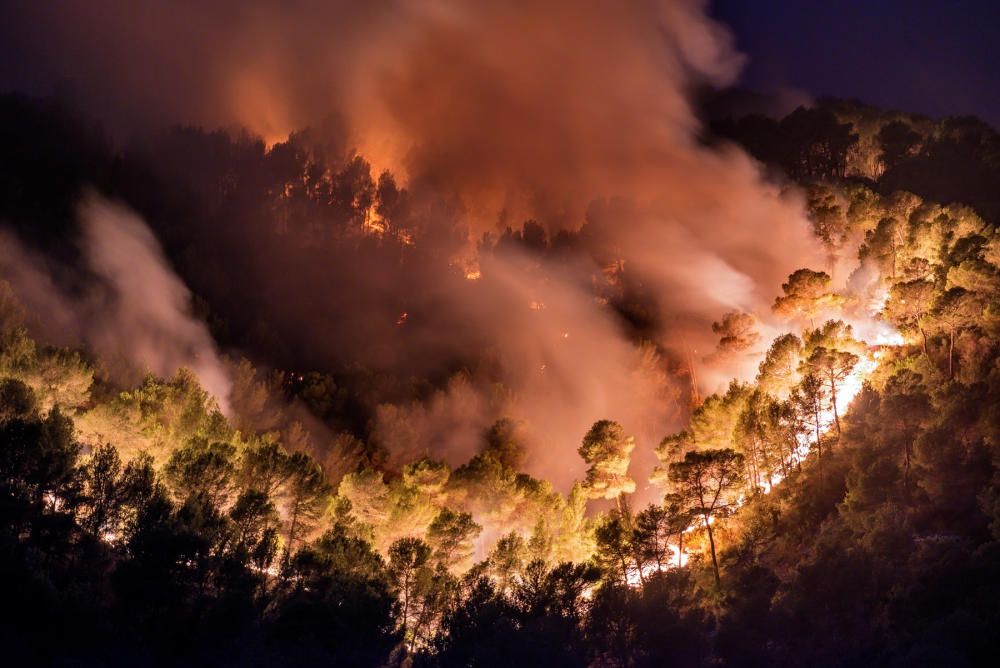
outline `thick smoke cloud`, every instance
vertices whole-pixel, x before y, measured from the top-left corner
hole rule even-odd
[[[563,484],[583,471],[574,451],[591,421],[616,418],[640,437],[640,459],[666,430],[679,426],[679,387],[665,375],[666,363],[630,338],[620,317],[593,297],[592,280],[608,261],[621,261],[661,313],[654,342],[660,349],[701,360],[713,347],[710,323],[729,310],[766,312],[782,280],[794,269],[821,262],[799,200],[762,181],[757,166],[736,148],[708,149],[698,142],[699,125],[688,99],[698,86],[722,86],[734,81],[743,62],[725,29],[707,18],[701,0],[614,2],[566,0],[457,2],[452,0],[356,2],[129,2],[22,3],[7,11],[26,38],[10,34],[1,82],[40,88],[67,80],[84,105],[122,134],[171,121],[224,126],[243,125],[274,143],[294,129],[332,117],[339,131],[378,168],[391,168],[416,193],[431,193],[452,203],[468,239],[533,217],[551,232],[587,226],[588,244],[603,249],[594,259],[533,272],[533,259],[509,252],[482,261],[483,279],[472,288],[436,284],[433,275],[407,276],[410,290],[405,338],[371,331],[361,338],[324,331],[314,336],[361,358],[373,350],[391,349],[388,359],[431,366],[487,345],[510,394],[497,398],[488,380],[474,372],[463,382],[447,386],[425,404],[379,409],[373,432],[396,453],[429,452],[458,462],[478,447],[474,436],[501,413],[528,420],[533,436],[528,467]],[[381,313],[396,287],[391,268],[350,277],[351,314],[324,313],[323,321],[335,323],[374,317],[391,324],[397,315]],[[278,288],[282,316],[306,329],[315,317],[313,301],[290,299]],[[714,390],[733,373],[753,371],[752,355],[726,368],[700,369],[703,390]],[[467,243],[455,253],[468,262],[473,247]]]
[[[191,293],[166,262],[157,240],[144,222],[128,209],[92,194],[85,198],[78,210],[82,233],[81,250],[90,278],[52,268],[5,230],[0,230],[0,277],[12,284],[15,294],[34,317],[44,339],[66,345],[86,344],[100,355],[109,372],[118,382],[134,383],[147,371],[169,378],[182,366],[191,370],[223,410],[227,410],[231,383],[205,324],[191,316]],[[66,275],[67,288],[52,279],[61,273]]]
[[[71,96],[120,134],[177,121],[208,127],[242,125],[273,143],[295,130],[335,116],[355,147],[376,165],[463,195],[463,203],[492,224],[503,205],[513,221],[526,213],[573,226],[594,192],[665,185],[663,168],[685,151],[698,127],[686,99],[690,86],[731,83],[742,61],[722,27],[705,18],[700,0],[642,0],[638,2],[551,0],[536,2],[429,0],[251,2],[183,0],[165,5],[154,0],[80,2],[51,2],[7,5],[0,84],[45,93],[55,89]]]
[[[697,146],[698,124],[687,99],[693,87],[732,83],[743,63],[724,28],[706,17],[700,0],[477,2],[399,0],[368,3],[299,0],[293,3],[216,1],[65,2],[19,3],[8,8],[10,38],[0,83],[43,89],[65,83],[97,116],[119,129],[181,121],[210,126],[241,124],[273,141],[332,115],[339,118],[350,143],[378,167],[389,167],[409,180],[458,197],[474,230],[491,229],[501,214],[511,225],[533,216],[550,228],[578,227],[592,198],[623,195],[639,203],[644,220],[619,221],[613,234],[661,252],[662,240],[646,241],[650,229],[700,264],[706,254],[719,258],[715,268],[742,273],[769,292],[785,270],[777,249],[802,250],[809,244],[799,211],[760,183],[753,165],[736,151],[715,153]]]

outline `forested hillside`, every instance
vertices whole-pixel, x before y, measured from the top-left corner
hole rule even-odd
[[[671,326],[607,231],[635,218],[628,201],[593,202],[579,224],[555,232],[535,220],[505,222],[476,239],[474,256],[455,262],[462,210],[418,185],[404,186],[390,171],[375,173],[364,157],[338,145],[323,128],[295,134],[269,148],[258,137],[184,126],[119,148],[65,108],[19,96],[0,96],[0,218],[19,234],[0,238],[18,253],[38,255],[67,294],[88,294],[96,273],[81,260],[77,204],[91,192],[122,202],[143,217],[191,294],[189,309],[207,328],[225,354],[219,360],[232,387],[216,397],[183,367],[171,377],[122,371],[122,363],[99,350],[102,339],[56,337],[15,280],[0,283],[0,588],[6,593],[0,631],[12,665],[796,666],[982,665],[1000,649],[992,630],[1000,623],[1000,137],[972,118],[939,121],[830,100],[780,120],[752,117],[716,122],[707,144],[739,142],[790,195],[803,201],[824,256],[788,276],[768,313],[718,312],[712,350],[675,349],[655,339]],[[461,350],[423,339],[401,354],[399,339],[420,315],[413,296],[461,291],[487,281],[493,258],[515,250],[528,273],[543,279],[585,259],[598,269],[581,282],[641,353],[633,385],[665,389],[657,404],[678,429],[659,434],[655,468],[638,476],[639,448],[615,415],[588,415],[573,462],[555,462],[571,482],[526,473],[532,425],[501,413],[514,392],[496,371],[501,355],[462,317],[434,325],[468,334]],[[465,458],[446,462],[417,422],[430,422],[435,398],[485,378],[499,419],[461,441]],[[705,397],[695,370],[752,360],[756,370]],[[359,275],[378,271],[379,302],[358,305]],[[559,307],[530,301],[530,312]]]

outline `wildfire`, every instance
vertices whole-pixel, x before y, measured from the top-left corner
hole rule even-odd
[[[387,230],[387,225],[385,221],[373,211],[370,211],[362,224],[362,232],[368,236],[375,236],[380,237],[384,235]]]
[[[889,296],[889,291],[883,287],[874,292],[867,306],[867,311],[870,313],[880,313],[884,308]]]
[[[672,569],[686,566],[690,560],[690,556],[687,550],[680,550],[678,545],[672,544],[667,546],[670,553],[670,559],[662,564],[648,564],[641,569],[634,567],[627,569],[626,574],[626,584],[631,587],[639,587],[645,579],[659,572],[665,572]],[[701,527],[697,524],[688,528],[684,533],[689,533]]]
[[[875,352],[862,357],[851,373],[845,380],[842,386],[837,393],[838,402],[846,410],[860,392],[866,379],[877,369],[881,352]],[[823,423],[820,431],[826,432],[830,430],[834,423],[834,416],[832,408],[828,408],[821,413]]]
[[[861,358],[838,390],[836,399],[841,411],[846,411],[861,391],[865,382],[878,368],[886,347],[902,345],[906,342],[900,333],[885,323],[874,321],[868,324],[874,335],[871,339],[875,342]],[[654,572],[682,566],[687,563],[689,555],[687,551],[679,551],[676,546],[670,546],[675,561],[668,565],[645,567],[641,576],[636,569],[628,574],[627,581],[630,586],[638,587],[646,576]],[[797,461],[804,461],[810,453],[813,444],[811,435],[806,433],[795,436],[798,444],[793,458]],[[825,407],[820,414],[820,432],[825,435],[834,428],[836,417],[832,407]],[[763,493],[770,493],[781,481],[783,476],[779,473],[772,476],[770,480],[762,481],[761,486]],[[684,533],[698,530],[701,525],[693,524]],[[746,498],[742,496],[736,503],[737,508],[745,504]],[[712,516],[709,523],[716,519]]]
[[[474,254],[460,256],[453,258],[449,261],[449,266],[457,267],[462,273],[463,277],[467,280],[472,281],[479,280],[482,276],[478,260]]]
[[[905,340],[900,333],[887,327],[887,331],[877,334],[874,339],[875,346],[899,346],[905,344]],[[881,356],[881,351],[879,351],[877,356]]]

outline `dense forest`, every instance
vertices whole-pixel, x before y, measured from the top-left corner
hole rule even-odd
[[[594,202],[576,227],[553,233],[534,220],[501,225],[476,240],[476,262],[453,262],[463,243],[455,202],[381,172],[337,140],[336,128],[306,129],[271,147],[250,134],[177,127],[121,146],[59,103],[0,96],[0,218],[17,232],[19,248],[44,258],[68,290],[84,294],[95,279],[81,260],[74,212],[88,192],[126,203],[146,220],[193,297],[191,308],[227,353],[228,397],[213,396],[190,370],[131,376],[95,347],[48,338],[13,282],[0,284],[0,574],[5,595],[0,631],[12,665],[345,665],[762,666],[981,665],[1000,650],[990,630],[1000,624],[1000,259],[1000,134],[975,119],[935,120],[829,99],[779,119],[756,116],[715,121],[702,137],[707,147],[738,143],[788,192],[800,192],[827,259],[789,275],[771,309],[788,329],[766,341],[760,313],[719,312],[711,360],[764,352],[756,374],[701,397],[691,360],[647,341],[664,321],[603,231],[629,220],[628,202]],[[686,428],[663,436],[648,480],[633,474],[636,440],[610,415],[587,416],[594,426],[579,435],[579,477],[568,490],[524,472],[526,424],[504,416],[479,435],[467,460],[454,466],[378,427],[393,423],[393,406],[433,396],[440,386],[477,372],[490,378],[493,352],[484,346],[448,351],[446,364],[386,363],[416,293],[473,286],[506,248],[517,248],[541,274],[585,256],[600,268],[587,289],[622,321],[657,369],[677,380],[670,404]],[[376,320],[332,320],[353,299],[359,273],[385,271]],[[844,286],[835,286],[830,274],[845,262],[858,266]],[[372,353],[358,354],[357,338],[387,342]]]

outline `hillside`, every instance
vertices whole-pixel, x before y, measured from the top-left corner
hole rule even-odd
[[[309,129],[270,147],[251,135],[179,127],[121,148],[65,108],[17,96],[0,97],[0,217],[6,222],[0,291],[0,580],[7,595],[0,630],[14,665],[439,665],[762,666],[981,665],[999,650],[991,631],[1000,621],[1000,208],[1000,142],[994,130],[973,119],[932,120],[830,100],[777,121],[758,116],[718,122],[713,146],[736,140],[806,209],[819,256],[770,288],[767,311],[720,310],[711,324],[665,305],[609,230],[639,225],[637,209],[624,201],[591,202],[581,223],[557,231],[534,220],[511,222],[479,237],[470,263],[455,261],[463,236],[427,220],[462,216],[448,204]],[[649,401],[657,447],[635,437],[616,415],[576,415],[593,426],[574,435],[577,455],[544,462],[559,475],[542,476],[537,452],[557,437],[507,413],[529,389],[498,370],[509,353],[463,316],[429,306],[480,289],[462,305],[509,299],[528,315],[492,323],[513,339],[535,313],[558,313],[562,303],[538,298],[512,275],[550,286],[569,274],[580,291],[548,294],[599,305],[601,318],[531,333],[574,341],[609,323],[631,345],[621,404]],[[90,236],[87,210],[127,224],[111,229],[156,271],[122,277]],[[175,307],[140,309],[148,294],[134,286],[167,285]],[[752,369],[714,393],[697,375],[747,367]],[[173,350],[150,323],[167,322],[186,337]],[[205,386],[206,368],[226,379],[225,393]],[[458,337],[404,339],[411,327]],[[523,353],[536,376],[553,361]],[[712,343],[698,355],[684,335]],[[157,359],[128,356],[148,343]],[[588,355],[619,355],[595,344]]]

